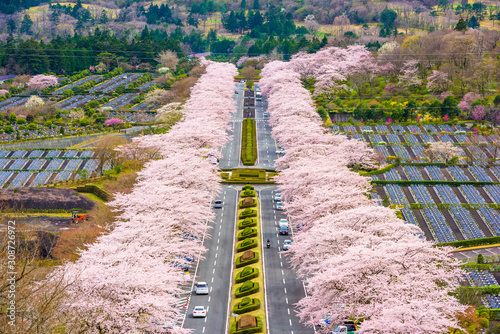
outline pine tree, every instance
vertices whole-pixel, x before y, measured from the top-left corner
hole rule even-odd
[[[33,27],[33,22],[28,14],[25,14],[22,21],[20,30],[22,34],[23,33],[30,34],[31,30],[32,25]]]
[[[254,10],[260,10],[260,5],[259,0],[254,0],[253,7]]]
[[[462,17],[458,22],[454,29],[454,30],[459,31],[467,31],[467,25],[464,19]]]
[[[241,3],[241,9],[244,10],[245,10],[246,6],[246,0],[242,0]]]

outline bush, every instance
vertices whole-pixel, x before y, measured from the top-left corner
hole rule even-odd
[[[250,189],[246,189],[241,192],[241,197],[254,197],[256,196],[256,192],[255,191]]]
[[[254,187],[250,185],[247,185],[243,186],[242,190],[254,190]]]
[[[257,263],[259,260],[259,254],[258,252],[254,252],[255,255],[254,258],[246,261],[241,262],[241,256],[236,258],[235,264],[236,268],[238,268],[246,266],[250,264]]]
[[[258,246],[258,241],[252,238],[249,238],[244,240],[236,246],[238,247],[236,248],[237,252],[241,252],[249,249],[254,248]]]
[[[244,165],[254,165],[257,158],[257,141],[255,120],[248,118],[243,120],[242,127],[242,134],[241,157],[242,161]]]
[[[229,179],[229,173],[227,172],[222,172],[220,175],[222,179],[226,180]]]
[[[257,230],[250,227],[245,227],[244,230],[239,233],[237,238],[239,242],[240,241],[249,238],[256,237],[258,233]]]
[[[261,333],[263,324],[261,319],[259,318],[261,317],[255,317],[257,321],[257,326],[254,328],[247,329],[238,331],[236,330],[237,326],[236,322],[232,322],[230,328],[231,326],[230,330],[231,334],[244,334]]]
[[[258,277],[259,273],[259,268],[245,267],[241,272],[236,275],[235,282],[238,283],[242,283],[253,278],[254,278]]]
[[[239,208],[245,208],[256,207],[257,205],[257,201],[254,199],[252,199],[252,203],[244,203],[244,200],[240,200],[239,203]]]
[[[256,210],[247,208],[240,213],[239,218],[239,219],[243,219],[249,217],[255,217],[257,216],[257,212]]]
[[[250,295],[259,291],[259,283],[257,282],[253,282],[249,280],[249,281],[244,282],[241,286],[236,289],[235,293],[235,297],[238,298],[244,297]]]
[[[495,244],[500,243],[500,236],[495,236],[497,237],[488,237],[484,238],[472,239],[458,241],[442,243],[437,243],[436,246],[442,246],[463,247],[471,247],[484,245]]]
[[[260,308],[260,300],[257,298],[252,298],[246,297],[242,299],[242,301],[236,304],[233,309],[233,313],[240,314],[242,314],[247,313]]]
[[[243,229],[247,227],[253,227],[257,225],[257,223],[255,219],[250,218],[246,218],[242,221],[238,222],[238,229]]]

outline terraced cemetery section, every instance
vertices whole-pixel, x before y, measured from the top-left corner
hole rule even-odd
[[[239,317],[232,317],[230,324],[230,334],[257,333],[261,333],[266,327],[265,321],[264,298],[264,285],[262,269],[262,254],[259,253],[262,249],[260,242],[261,239],[259,205],[258,198],[256,192],[252,186],[248,185],[243,187],[238,203],[237,218],[237,225],[235,253],[235,262],[233,270],[233,282],[231,298],[231,312]]]
[[[95,174],[99,165],[99,160],[94,157],[94,152],[90,150],[0,150],[0,188],[13,188],[41,186],[69,180],[75,180],[84,177],[88,177]],[[110,165],[105,165],[103,170],[108,170]]]
[[[423,230],[427,239],[439,242],[448,242],[500,236],[500,166],[493,160],[496,156],[494,144],[500,140],[498,136],[489,134],[477,135],[464,126],[447,124],[435,125],[424,124],[420,126],[416,125],[404,126],[399,125],[355,126],[349,125],[332,127],[334,131],[342,132],[353,138],[367,142],[384,157],[381,166],[387,166],[384,173],[371,175],[376,191],[371,197],[381,200],[380,204],[391,205],[400,209],[405,220],[418,226]],[[427,144],[436,141],[449,142],[460,149],[458,165],[425,162],[423,152]],[[395,156],[403,164],[392,164]]]

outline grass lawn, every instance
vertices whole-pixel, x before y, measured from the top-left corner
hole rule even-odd
[[[259,298],[261,305],[259,309],[246,313],[260,318],[262,322],[263,333],[267,328],[265,315],[264,282],[263,278],[262,251],[262,247],[252,248],[252,250],[259,253],[259,262],[247,266],[259,269],[259,276],[255,278],[251,279],[251,281],[259,283],[259,291],[245,297],[254,298]],[[235,298],[235,290],[244,283],[235,284],[236,275],[242,271],[246,267],[238,268],[236,269],[233,262],[233,283],[231,297],[231,314],[235,305],[240,302],[244,298]],[[256,220],[257,224],[256,228],[258,232],[257,236],[255,237],[259,242],[260,247],[261,245],[260,213],[259,206],[256,207],[251,208],[257,211],[257,216],[252,218]],[[235,260],[245,252],[236,252],[236,245],[240,242],[236,241],[235,246]],[[231,324],[239,319],[231,316]],[[243,209],[238,208],[237,213],[238,218]],[[257,200],[258,202],[258,197],[251,197]]]

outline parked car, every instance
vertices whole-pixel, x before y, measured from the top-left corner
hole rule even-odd
[[[209,293],[208,286],[206,282],[199,282],[195,284],[195,292],[197,295],[202,294],[207,294]]]
[[[277,149],[275,152],[277,155],[282,154],[282,155],[286,154],[286,151],[282,149]]]
[[[282,235],[288,235],[288,227],[286,226],[281,226],[279,229],[279,234]]]
[[[216,200],[214,203],[214,208],[222,208],[222,201],[220,200]]]
[[[193,310],[193,317],[206,317],[207,313],[207,311],[204,306],[195,306]]]
[[[235,94],[238,94],[238,91],[235,91]]]
[[[338,326],[337,326],[335,330],[334,331],[330,331],[329,334],[353,334],[356,332],[356,328],[354,324],[346,324]]]
[[[263,117],[269,117],[269,115],[266,111],[264,114],[263,112]]]
[[[286,226],[288,229],[289,224],[288,226],[288,222],[287,219],[280,219],[279,223],[279,227],[284,226]]]
[[[282,198],[281,200],[281,195],[280,193],[276,193],[274,196],[274,201],[276,201],[281,202]]]
[[[291,245],[292,245],[292,241],[287,239],[287,240],[284,241],[282,247],[282,248],[284,251],[288,250]]]
[[[278,210],[284,210],[283,203],[281,202],[277,202],[275,206],[275,209]]]

